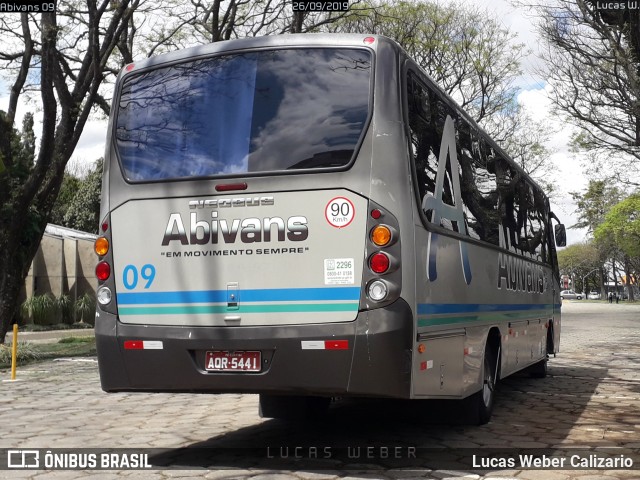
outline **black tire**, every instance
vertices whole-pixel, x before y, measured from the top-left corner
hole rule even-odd
[[[533,378],[546,378],[548,374],[548,363],[549,355],[554,353],[555,348],[554,345],[554,339],[553,326],[551,323],[547,331],[546,348],[546,353],[545,358],[534,364],[527,369],[529,375]]]
[[[546,378],[548,373],[548,355],[546,358],[532,365],[528,370],[529,375],[533,378]]]
[[[483,381],[482,389],[468,398],[468,406],[472,422],[478,425],[483,425],[490,421],[493,409],[495,398],[495,391],[497,383],[497,368],[499,353],[499,348],[488,342],[485,348],[482,373]]]
[[[306,420],[313,421],[323,419],[326,415],[330,402],[330,398],[326,397],[296,396],[259,394],[259,415],[263,418],[272,418],[286,420]]]

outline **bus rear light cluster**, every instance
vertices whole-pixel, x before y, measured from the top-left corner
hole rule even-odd
[[[104,307],[112,303],[113,298],[112,289],[109,287],[110,281],[107,285],[103,284],[111,278],[111,268],[112,256],[110,250],[110,242],[108,236],[109,224],[108,217],[101,222],[100,226],[103,236],[98,237],[94,243],[94,252],[99,256],[100,260],[96,266],[95,273],[97,278],[101,284],[97,290],[96,295],[98,303]]]
[[[400,265],[401,252],[400,247],[399,223],[395,216],[374,201],[370,200],[368,209],[366,250],[364,260],[363,288],[360,305],[361,310],[380,308],[392,303],[399,298],[401,290],[402,280]]]

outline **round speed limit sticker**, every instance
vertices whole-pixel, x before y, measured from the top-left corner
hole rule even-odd
[[[344,197],[336,197],[329,201],[325,209],[325,217],[328,223],[334,227],[339,228],[343,228],[349,225],[353,221],[355,214],[355,208],[352,202],[348,199]]]

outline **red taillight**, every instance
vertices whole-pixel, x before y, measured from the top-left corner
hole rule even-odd
[[[110,275],[110,265],[106,262],[103,261],[98,263],[95,270],[96,276],[100,281],[104,281],[108,279]]]
[[[373,272],[379,274],[385,273],[389,268],[390,263],[389,258],[386,254],[379,252],[371,256],[369,262],[370,267]]]
[[[377,219],[381,218],[382,214],[382,212],[378,209],[373,209],[370,213],[372,218],[377,220]]]
[[[371,37],[366,37],[363,41],[366,45],[370,45],[374,43],[375,42],[375,38]]]
[[[101,227],[103,232],[106,232],[108,229],[108,224],[109,223],[106,222],[102,223]]]
[[[135,350],[144,349],[144,346],[143,341],[131,340],[129,340],[124,342],[124,348],[127,350]]]

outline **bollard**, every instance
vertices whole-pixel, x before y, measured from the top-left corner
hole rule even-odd
[[[14,323],[13,328],[12,350],[11,363],[11,380],[15,382],[16,376],[17,352],[18,336],[18,325]]]

